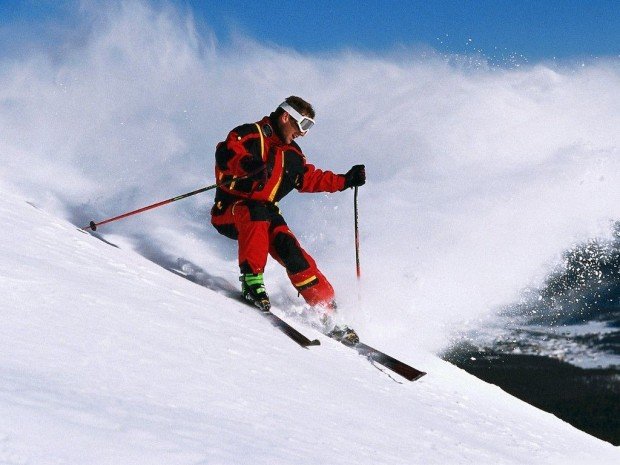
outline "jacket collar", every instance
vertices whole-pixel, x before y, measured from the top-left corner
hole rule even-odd
[[[264,117],[260,124],[262,128],[266,123],[270,127],[272,135],[267,135],[263,128],[263,132],[265,136],[271,139],[272,143],[279,145],[285,145],[284,139],[280,129],[277,123],[277,120],[274,113],[272,113],[268,116]]]

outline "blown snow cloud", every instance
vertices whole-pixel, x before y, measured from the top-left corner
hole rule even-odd
[[[224,46],[188,13],[135,0],[81,8],[72,20],[80,27],[49,45],[0,60],[0,181],[41,206],[66,216],[79,226],[213,183],[213,148],[233,126],[267,115],[286,95],[301,95],[315,104],[318,124],[301,144],[311,162],[323,168],[344,173],[352,164],[366,163],[369,181],[360,192],[363,281],[358,285],[353,271],[352,194],[290,196],[280,206],[291,225],[337,287],[345,316],[360,327],[371,325],[386,336],[414,334],[418,343],[430,348],[441,348],[453,330],[516,297],[519,289],[544,275],[546,267],[571,241],[607,232],[609,220],[620,219],[620,64],[617,58],[563,66],[539,64],[513,69],[494,68],[477,59],[477,65],[460,65],[438,54],[411,51],[383,57],[347,51],[313,57],[241,37]],[[129,238],[138,248],[147,244],[163,255],[184,257],[206,269],[235,269],[234,244],[222,240],[208,223],[209,194],[109,226],[109,232]],[[274,267],[270,277],[272,287],[286,289],[284,272]]]

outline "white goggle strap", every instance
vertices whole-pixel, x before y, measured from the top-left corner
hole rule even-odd
[[[314,125],[314,121],[312,118],[302,115],[290,105],[286,101],[279,105],[284,110],[296,120],[302,132],[306,132]]]

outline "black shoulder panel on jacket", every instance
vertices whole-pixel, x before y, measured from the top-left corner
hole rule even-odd
[[[229,150],[225,142],[220,142],[216,148],[215,156],[217,167],[221,170],[228,170],[228,163],[230,159],[234,156],[234,151]]]
[[[259,132],[258,131],[256,125],[252,123],[247,123],[249,124],[244,124],[235,128],[233,131],[234,132],[240,137],[244,137],[250,134]]]

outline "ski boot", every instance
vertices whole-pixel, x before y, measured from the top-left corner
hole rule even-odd
[[[347,345],[354,345],[360,342],[359,336],[357,334],[354,330],[346,325],[335,325],[332,330],[327,333],[327,336]]]
[[[324,313],[320,318],[321,323],[324,329],[324,333],[329,337],[334,339],[347,345],[354,345],[360,342],[359,336],[357,334],[353,329],[344,324],[338,325],[333,322],[332,316],[328,313]],[[330,311],[333,312],[336,310],[336,302],[331,302],[329,306]]]
[[[271,307],[269,298],[266,292],[263,280],[263,273],[257,274],[243,274],[239,279],[242,284],[242,292],[243,298],[247,300],[260,309],[261,311],[268,312]]]

